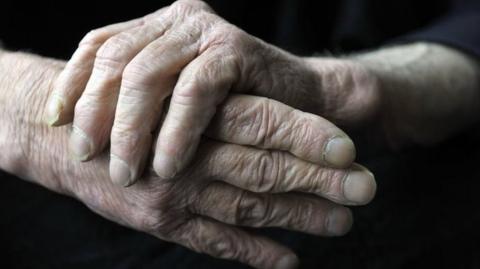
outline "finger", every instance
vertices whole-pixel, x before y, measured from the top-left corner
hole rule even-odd
[[[327,236],[336,236],[343,235],[350,230],[353,220],[352,215],[349,209],[326,200],[303,194],[257,194],[240,189],[224,183],[219,182],[210,185],[202,194],[191,210],[195,214],[207,216],[228,224],[252,227],[277,227],[316,235]]]
[[[109,38],[96,53],[96,57],[92,73],[84,91],[75,108],[74,131],[70,140],[70,151],[74,158],[84,161],[90,159],[97,154],[102,152],[109,139],[114,117],[120,84],[125,67],[144,47],[165,33],[171,26],[175,20],[179,20],[201,8],[207,8],[200,4],[196,7],[181,13],[176,6],[182,6],[178,3],[168,10],[162,9],[144,18],[145,23],[122,32]],[[142,139],[141,150],[147,147],[148,138]],[[158,112],[161,108],[161,103],[151,112]],[[198,4],[184,4],[190,6],[195,6]],[[144,158],[139,158],[138,165]],[[120,163],[122,159],[116,158]],[[136,143],[130,144],[138,146]]]
[[[219,146],[213,143],[202,144],[202,152],[208,152],[214,156],[201,162],[202,167],[211,178],[226,182],[237,187],[254,192],[265,193],[282,193],[294,191],[314,194],[340,204],[351,205],[361,205],[369,203],[374,197],[376,190],[376,183],[373,174],[364,167],[356,164],[347,169],[338,169],[330,168],[304,161],[288,153],[279,151],[260,150],[237,145],[227,145]]]
[[[114,122],[111,134],[111,153],[117,157],[110,162],[110,169],[118,172],[111,175],[113,181],[125,186],[133,184],[143,169],[139,164],[141,159],[148,154],[149,146],[143,146],[136,148],[142,139],[151,143],[151,132],[155,127],[161,114],[159,112],[164,99],[171,94],[178,75],[183,67],[195,57],[198,51],[198,41],[201,33],[199,28],[186,24],[182,24],[178,28],[172,29],[166,34],[148,45],[127,65],[123,73],[121,85]]]
[[[151,42],[162,35],[170,26],[170,22],[160,14],[158,18],[143,25],[132,28],[113,36],[106,41],[97,52],[93,70],[83,93],[75,107],[75,115],[73,124],[75,128],[70,140],[70,151],[75,158],[83,161],[91,159],[92,157],[101,152],[109,141],[111,129],[113,124],[122,75],[127,64],[146,46]]]
[[[74,106],[84,90],[93,68],[96,53],[102,44],[110,37],[128,29],[135,27],[143,23],[143,19],[135,19],[130,21],[113,24],[108,26],[91,31],[83,38],[78,47],[59,76],[55,83],[53,92],[51,93],[45,116],[45,122],[52,126],[60,126],[71,122],[73,118]]]
[[[308,161],[333,167],[342,168],[349,167],[355,158],[355,148],[353,142],[343,131],[327,120],[319,116],[297,110],[272,99],[242,95],[231,95],[219,108],[207,131],[207,136],[226,142],[254,146],[262,148],[288,151],[298,157]]]
[[[265,269],[275,268],[290,269],[297,268],[299,263],[298,259],[294,253],[289,249],[267,238],[247,233],[237,228],[204,218],[198,217],[193,219],[182,228],[186,231],[180,238],[179,243],[197,252],[204,253],[214,257],[225,259],[234,260],[244,263],[256,268]]]
[[[188,164],[196,151],[201,136],[215,113],[217,105],[224,99],[232,86],[238,78],[239,72],[237,60],[233,52],[225,49],[210,48],[186,66],[182,72],[174,89],[168,112],[160,132],[155,152],[154,167],[157,174],[163,178],[171,178]]]
[[[86,86],[89,78],[91,74],[97,52],[106,40],[119,33],[129,29],[137,27],[154,18],[165,11],[165,7],[153,13],[149,14],[142,18],[135,19],[125,22],[118,23],[90,31],[80,42],[78,47],[55,83],[55,86],[50,98],[45,116],[45,121],[52,126],[60,126],[72,121],[73,117],[75,104],[80,97]]]

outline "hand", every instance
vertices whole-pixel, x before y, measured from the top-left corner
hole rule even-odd
[[[336,236],[345,234],[353,224],[350,210],[337,204],[363,204],[371,199],[375,191],[375,183],[371,174],[363,167],[355,165],[350,169],[331,169],[303,161],[285,152],[262,150],[237,145],[220,143],[205,139],[201,144],[199,151],[188,170],[175,176],[172,180],[159,180],[151,173],[130,188],[122,188],[111,184],[104,168],[107,164],[105,156],[95,159],[94,163],[101,176],[91,175],[92,179],[75,178],[69,181],[74,183],[73,193],[95,211],[117,222],[151,234],[161,239],[177,243],[199,252],[206,253],[215,257],[237,260],[258,268],[294,268],[298,262],[296,256],[287,248],[269,239],[245,232],[234,226],[261,227],[278,227],[323,236]],[[224,116],[215,119],[215,126],[222,126],[226,131],[209,130],[214,135],[230,137],[226,139],[250,141],[252,132],[248,129],[257,129],[262,122],[229,121],[230,118],[251,119],[249,113],[269,113],[269,118],[277,118],[287,107],[280,103],[262,98],[238,95],[230,97],[220,108]],[[282,131],[292,131],[294,118],[284,118],[287,130],[273,129],[272,133],[281,132],[270,137],[272,143],[283,147],[290,143],[288,138],[275,141],[277,137],[283,137]],[[301,112],[296,120],[307,122],[318,117]]]
[[[278,227],[319,235],[333,236],[343,234],[348,231],[352,223],[350,210],[338,204],[365,204],[371,200],[375,192],[375,182],[372,174],[362,167],[355,165],[348,169],[334,169],[304,161],[284,151],[264,150],[245,146],[220,143],[205,139],[191,167],[171,180],[157,180],[155,175],[149,172],[141,182],[129,188],[118,187],[108,179],[108,153],[86,163],[75,162],[66,157],[63,149],[68,143],[68,128],[49,128],[40,123],[51,84],[64,64],[19,53],[9,53],[0,59],[0,101],[8,105],[1,106],[0,120],[2,124],[0,144],[3,153],[0,159],[0,165],[2,169],[36,182],[57,191],[74,196],[105,217],[127,226],[217,257],[233,259],[261,268],[292,268],[297,262],[295,255],[287,248],[265,238],[248,234],[233,226]],[[208,132],[213,137],[254,145],[264,143],[282,148],[295,147],[292,141],[296,138],[288,135],[300,130],[298,122],[307,135],[302,136],[305,145],[314,144],[317,137],[309,134],[317,134],[324,121],[321,117],[295,110],[274,100],[251,96],[236,95],[229,97],[219,108],[221,117],[216,117]],[[254,132],[268,127],[269,132]],[[277,123],[279,118],[283,120],[280,126],[271,123]],[[18,100],[13,106],[7,100]]]
[[[373,197],[376,187],[373,175],[361,166],[355,165],[347,169],[334,169],[302,160],[285,151],[265,150],[255,148],[262,144],[275,145],[278,149],[296,147],[297,137],[294,132],[304,132],[302,145],[315,144],[318,137],[322,136],[324,118],[296,110],[274,100],[258,97],[239,95],[230,96],[219,108],[219,112],[208,132],[211,137],[237,143],[249,144],[255,147],[221,143],[206,139],[201,144],[198,154],[186,171],[178,174],[173,180],[159,180],[150,172],[137,184],[128,188],[119,187],[108,180],[108,152],[87,163],[75,162],[66,157],[64,149],[68,143],[68,128],[49,128],[42,124],[41,120],[52,81],[63,67],[63,63],[45,60],[20,53],[9,53],[0,59],[0,101],[6,104],[0,113],[1,131],[0,148],[3,154],[0,159],[0,168],[58,191],[76,197],[95,211],[116,222],[149,233],[162,239],[178,243],[197,251],[219,257],[237,260],[259,268],[292,268],[298,262],[296,256],[287,248],[265,238],[249,234],[234,226],[263,227],[279,227],[319,235],[332,236],[344,234],[353,225],[350,210],[338,204],[357,205],[368,203]]]
[[[265,150],[245,146],[220,143],[205,139],[191,167],[171,180],[157,180],[155,175],[148,173],[142,181],[129,188],[123,188],[111,183],[108,177],[108,153],[86,163],[73,162],[65,156],[64,148],[68,142],[68,128],[47,128],[41,121],[51,84],[64,63],[39,58],[20,53],[10,53],[0,59],[0,101],[6,105],[1,107],[0,120],[2,124],[0,144],[1,151],[0,168],[63,193],[76,197],[95,211],[110,219],[127,226],[217,257],[233,259],[261,268],[292,268],[297,262],[295,255],[288,249],[268,239],[248,234],[233,226],[278,227],[319,235],[333,236],[343,234],[348,231],[352,223],[351,211],[339,204],[363,205],[371,200],[375,192],[375,182],[373,176],[363,167],[355,165],[348,169],[334,169],[304,161],[285,151]],[[304,132],[302,145],[314,145],[325,120],[318,116],[296,110],[274,100],[258,97],[235,95],[229,97],[219,108],[219,113],[208,131],[210,136],[238,143],[242,142],[256,146],[263,143],[281,148],[295,147],[296,136],[290,136],[296,132]]]
[[[71,151],[77,159],[88,160],[102,152],[110,137],[112,160],[110,167],[113,180],[123,185],[130,185],[139,177],[145,164],[153,140],[152,131],[156,129],[166,105],[165,99],[173,92],[167,114],[160,131],[156,146],[154,164],[155,171],[163,178],[172,177],[187,165],[195,152],[201,137],[220,103],[224,100],[229,91],[244,92],[276,99],[300,109],[314,112],[341,123],[359,122],[370,114],[373,109],[365,104],[374,99],[374,80],[365,70],[351,62],[339,60],[324,60],[319,70],[311,60],[294,56],[251,36],[220,18],[203,1],[179,1],[144,18],[109,26],[90,32],[84,39],[61,75],[49,105],[47,120],[54,125],[61,125],[73,121],[73,130],[70,145]],[[291,150],[298,157],[320,164],[341,168],[350,166],[355,157],[354,145],[344,132],[329,124],[325,128],[324,135],[306,155]],[[327,141],[333,141],[327,147]]]
[[[350,210],[338,204],[358,205],[368,203],[374,196],[376,187],[373,175],[361,166],[355,165],[347,169],[334,169],[304,161],[285,151],[265,150],[254,148],[264,144],[273,145],[277,148],[302,148],[297,146],[315,144],[322,133],[325,120],[318,116],[296,110],[274,100],[258,97],[239,95],[230,96],[219,108],[219,112],[208,132],[211,137],[237,143],[249,144],[255,147],[219,143],[205,138],[191,166],[172,180],[157,180],[155,175],[147,173],[143,181],[129,188],[118,187],[108,179],[108,152],[87,163],[75,162],[66,157],[64,149],[68,142],[68,128],[48,128],[41,121],[51,84],[63,67],[63,62],[44,59],[21,53],[9,53],[0,58],[0,102],[4,103],[0,117],[3,128],[0,129],[0,168],[54,190],[76,197],[95,211],[106,217],[119,223],[213,256],[237,260],[259,268],[293,268],[297,262],[296,256],[287,248],[265,238],[249,234],[234,226],[265,227],[279,227],[319,235],[332,236],[344,234],[353,225]],[[298,137],[303,138],[302,143],[297,145]],[[294,133],[303,133],[307,135],[299,136]]]

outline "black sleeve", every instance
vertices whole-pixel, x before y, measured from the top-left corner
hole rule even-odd
[[[426,27],[417,30],[397,39],[397,41],[405,42],[416,41],[429,41],[444,44],[461,50],[476,56],[480,58],[480,0],[452,0],[450,9],[445,15]]]

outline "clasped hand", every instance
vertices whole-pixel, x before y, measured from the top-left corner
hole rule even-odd
[[[125,225],[214,256],[238,260],[259,268],[290,268],[297,263],[295,255],[288,249],[266,238],[247,233],[234,226],[268,227],[273,226],[320,235],[341,235],[348,231],[352,223],[351,211],[342,205],[359,205],[368,203],[374,196],[376,186],[373,175],[364,167],[354,164],[355,148],[350,138],[331,121],[338,123],[359,122],[371,113],[368,109],[358,114],[353,100],[360,94],[372,103],[375,79],[359,65],[346,60],[324,59],[320,69],[315,59],[297,57],[247,34],[219,17],[204,2],[184,0],[142,18],[103,27],[87,34],[57,80],[47,108],[46,120],[50,125],[58,126],[73,122],[69,145],[72,156],[81,161],[109,162],[109,176],[117,186],[101,182],[83,186],[80,199],[100,214]],[[110,142],[109,160],[103,153]],[[108,197],[109,203],[99,202],[102,196]],[[149,158],[152,147],[154,159]]]

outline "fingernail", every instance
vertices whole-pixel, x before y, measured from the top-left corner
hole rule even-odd
[[[343,187],[344,191],[344,195],[346,199],[355,204],[366,204],[372,200],[375,194],[376,190],[376,182],[373,174],[367,170],[360,170],[362,171],[355,170],[351,170],[348,175],[345,179]]]
[[[72,131],[69,142],[70,153],[73,159],[75,159],[81,161],[85,161],[90,157],[91,151],[91,142],[87,135],[80,129],[78,127],[74,126],[73,125],[72,130]]]
[[[59,96],[55,94],[53,94],[47,106],[47,108],[45,114],[45,121],[48,125],[53,126],[58,122],[59,118],[64,106],[63,99]]]
[[[299,262],[298,258],[294,255],[293,254],[289,254],[285,256],[281,258],[280,258],[274,267],[276,269],[295,269],[299,267]]]
[[[328,234],[334,236],[340,236],[345,234],[351,229],[353,222],[353,218],[350,210],[346,208],[342,207],[334,207],[328,214],[326,220],[326,226]]]
[[[109,168],[111,180],[116,184],[119,185],[126,187],[130,186],[133,182],[130,169],[127,163],[118,157],[114,155],[111,155],[110,162],[110,168]]]
[[[350,165],[354,161],[356,153],[354,144],[352,140],[347,137],[338,136],[329,140],[325,147],[324,152],[324,161],[331,165],[335,167],[346,167]]]
[[[168,179],[173,178],[176,174],[177,173],[176,166],[176,162],[173,157],[168,156],[162,153],[157,153],[155,156],[154,165],[155,171],[160,178]]]

